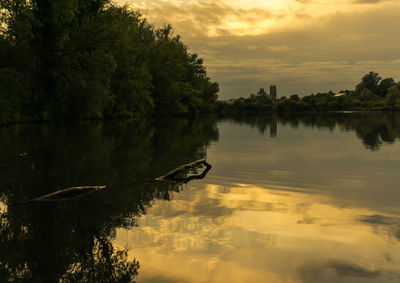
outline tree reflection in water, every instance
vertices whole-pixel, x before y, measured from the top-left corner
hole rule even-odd
[[[141,122],[84,123],[77,125],[55,125],[8,127],[0,129],[1,135],[6,138],[0,141],[0,164],[4,164],[0,173],[0,195],[3,203],[23,201],[40,195],[50,193],[60,188],[94,184],[107,185],[110,189],[99,191],[80,198],[67,201],[14,206],[2,210],[0,233],[0,282],[14,281],[26,282],[133,282],[139,270],[139,261],[128,258],[126,249],[113,246],[112,242],[117,228],[135,226],[137,217],[146,213],[146,209],[154,198],[170,199],[172,192],[183,190],[181,183],[148,182],[164,173],[182,164],[205,157],[205,148],[210,141],[218,139],[218,134],[215,118],[201,120],[169,119]]]
[[[127,249],[114,252],[114,248],[111,242],[108,238],[98,238],[94,237],[92,241],[88,241],[89,247],[85,247],[75,255],[76,257],[75,262],[69,266],[66,272],[62,277],[60,281],[63,282],[132,282],[138,274],[139,264],[136,260],[130,261],[127,260]]]
[[[218,139],[217,119],[212,117],[199,120],[181,119],[163,119],[138,123],[127,121],[96,123],[84,123],[72,125],[29,125],[0,128],[0,198],[3,203],[18,202],[53,192],[61,188],[90,185],[106,185],[110,188],[80,198],[61,202],[45,203],[9,207],[1,206],[0,249],[0,282],[14,281],[25,282],[133,282],[139,271],[139,262],[127,256],[127,250],[122,247],[113,246],[112,241],[118,228],[127,228],[136,225],[136,219],[144,214],[153,199],[171,199],[171,195],[182,190],[187,180],[202,178],[207,174],[209,167],[200,173],[194,170],[193,175],[182,176],[182,182],[157,182],[152,180],[181,165],[206,157],[206,148],[210,142]],[[400,116],[393,114],[373,113],[335,114],[278,114],[250,116],[235,116],[227,119],[257,127],[262,133],[269,129],[271,137],[279,136],[279,126],[286,124],[295,127],[302,126],[316,128],[339,129],[345,131],[355,131],[368,150],[377,150],[385,143],[391,143],[400,137]]]
[[[400,115],[396,113],[368,112],[364,112],[346,113],[343,112],[339,113],[278,113],[262,115],[234,115],[227,118],[239,123],[249,124],[252,127],[256,127],[262,135],[269,128],[271,137],[276,137],[279,130],[277,127],[278,122],[282,125],[288,124],[295,129],[301,124],[307,127],[333,130],[337,127],[345,131],[355,131],[357,137],[361,139],[366,148],[372,150],[377,150],[385,143],[391,143],[400,138]]]
[[[132,282],[138,272],[139,262],[127,260],[127,250],[115,250],[111,242],[112,227],[100,227],[101,222],[96,220],[92,221],[88,218],[96,215],[79,215],[85,213],[79,204],[67,203],[50,207],[35,205],[17,207],[19,211],[12,209],[6,215],[2,215],[3,219],[0,232],[1,243],[0,252],[2,256],[0,282],[15,281],[27,281],[96,282]],[[122,225],[132,224],[128,221]],[[57,222],[55,215],[60,218]]]

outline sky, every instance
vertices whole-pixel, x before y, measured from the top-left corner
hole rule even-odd
[[[169,23],[181,37],[183,42],[188,45],[190,53],[197,53],[204,61],[209,77],[220,84],[220,100],[248,96],[262,87],[269,89],[270,84],[277,85],[278,96],[287,96],[293,94],[304,95],[331,90],[335,92],[346,89],[353,89],[363,75],[371,71],[377,72],[383,77],[393,77],[396,81],[400,81],[400,19],[400,0],[245,0],[116,0],[121,4],[127,4],[131,7],[142,12],[149,22],[159,26]]]

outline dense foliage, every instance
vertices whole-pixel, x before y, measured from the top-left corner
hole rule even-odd
[[[114,6],[109,0],[0,0],[0,121],[84,119],[101,117],[134,116],[150,113],[171,114],[180,114],[212,111],[219,91],[217,84],[210,82],[202,60],[195,54],[190,54],[186,45],[182,43],[179,36],[174,36],[170,25],[157,30],[142,18],[140,14],[125,7]]]
[[[220,112],[255,112],[278,111],[332,111],[355,110],[382,110],[395,111],[400,110],[400,82],[396,83],[393,78],[386,78],[382,80],[378,73],[370,72],[363,77],[360,83],[356,85],[355,90],[348,90],[342,91],[338,94],[332,92],[312,94],[308,96],[300,97],[295,93],[288,98],[284,97],[273,101],[270,97],[263,95],[252,95],[247,98],[241,98],[232,100],[228,103],[220,102],[218,108]]]

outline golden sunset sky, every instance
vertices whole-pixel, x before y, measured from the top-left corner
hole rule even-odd
[[[190,46],[190,52],[198,54],[205,62],[209,76],[220,84],[220,99],[245,96],[256,92],[258,88],[276,84],[278,88],[278,96],[285,96],[296,93],[302,95],[331,90],[353,89],[364,74],[370,71],[376,71],[383,77],[393,77],[396,81],[400,80],[400,0],[261,0],[155,0],[151,1],[117,0],[121,4],[127,4],[133,8],[141,11],[148,20],[158,26],[169,23],[175,28],[175,33],[181,35],[183,42]]]

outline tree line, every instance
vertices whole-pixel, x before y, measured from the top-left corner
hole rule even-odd
[[[190,53],[188,48],[174,32],[170,24],[158,29],[146,21],[140,13],[129,8],[115,5],[109,0],[0,0],[0,122],[25,121],[45,121],[126,116],[140,116],[152,113],[165,114],[181,114],[213,111],[217,100],[218,84],[210,81],[202,60],[197,54]]]
[[[296,94],[274,100],[267,96],[263,95],[253,95],[247,98],[242,97],[234,100],[230,103],[218,102],[218,108],[219,112],[255,112],[278,111],[332,111],[355,110],[371,110],[396,111],[400,110],[400,82],[396,82],[393,78],[382,78],[377,72],[370,72],[362,77],[361,82],[356,85],[354,90],[344,90],[336,94],[332,91],[314,94],[302,97]]]

